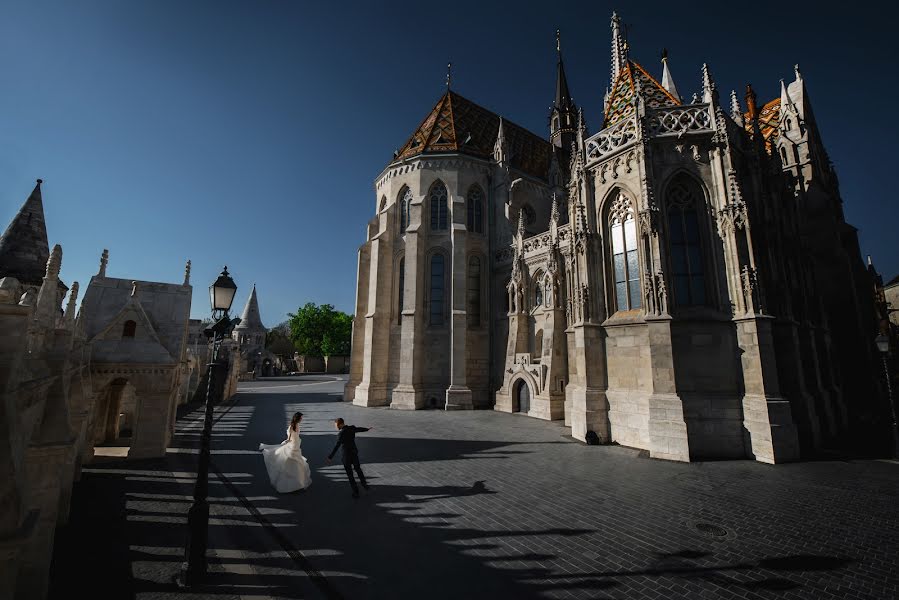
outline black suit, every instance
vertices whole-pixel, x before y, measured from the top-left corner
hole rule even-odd
[[[369,430],[369,428],[346,425],[339,430],[336,445],[328,457],[330,460],[335,455],[338,449],[342,449],[342,461],[350,484],[354,495],[358,495],[358,489],[353,474],[353,470],[355,470],[363,487],[367,489],[368,487],[365,477],[361,469],[358,454],[358,449],[355,442],[355,434],[358,432],[364,432]]]

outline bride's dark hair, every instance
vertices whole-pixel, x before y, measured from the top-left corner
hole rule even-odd
[[[290,429],[297,432],[297,426],[301,419],[303,415],[301,412],[296,412],[293,416],[290,425]]]

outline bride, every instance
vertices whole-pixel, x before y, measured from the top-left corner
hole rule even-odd
[[[262,452],[270,480],[272,484],[278,492],[285,493],[308,488],[311,484],[311,475],[310,468],[300,449],[299,427],[303,414],[297,411],[291,420],[287,433],[287,438],[283,443],[272,445],[260,444],[259,448]]]

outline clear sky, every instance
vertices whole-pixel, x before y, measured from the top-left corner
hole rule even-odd
[[[0,228],[5,228],[39,177],[44,179],[44,199],[50,242],[64,246],[63,280],[85,284],[96,271],[103,248],[110,249],[109,276],[180,283],[186,259],[193,260],[194,317],[209,314],[207,287],[226,263],[239,287],[235,305],[239,312],[255,281],[264,322],[270,327],[307,300],[353,312],[357,250],[375,208],[373,181],[443,92],[447,61],[453,62],[453,88],[470,99],[544,136],[554,91],[556,27],[562,29],[562,46],[571,90],[593,133],[598,129],[609,72],[609,16],[616,7],[628,26],[632,57],[660,77],[659,54],[665,46],[678,90],[687,97],[700,88],[700,66],[707,61],[724,100],[751,81],[762,103],[779,95],[779,79],[793,79],[793,63],[800,63],[826,145],[840,177],[847,220],[860,229],[862,253],[871,254],[886,279],[899,273],[899,243],[894,232],[899,218],[895,192],[897,153],[895,18],[885,4],[798,2],[751,6],[745,3],[621,2],[350,2],[147,0],[0,0]]]

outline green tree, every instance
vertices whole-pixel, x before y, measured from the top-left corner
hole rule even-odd
[[[307,303],[294,313],[289,313],[289,323],[290,336],[298,353],[310,356],[333,356],[349,353],[352,327],[352,318],[344,312],[334,310],[333,305],[328,304],[318,305],[311,303]]]
[[[294,351],[294,345],[288,320],[284,321],[267,331],[265,348],[276,355],[283,356],[291,356]]]

